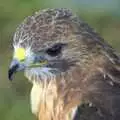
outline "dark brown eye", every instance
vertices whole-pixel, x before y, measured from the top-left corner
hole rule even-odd
[[[52,47],[47,49],[46,52],[47,54],[54,57],[55,56],[56,56],[61,53],[63,46],[67,45],[62,43],[58,43],[52,46]]]

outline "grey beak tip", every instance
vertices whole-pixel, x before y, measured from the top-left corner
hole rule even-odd
[[[13,75],[17,70],[19,66],[17,63],[16,65],[12,66],[8,71],[8,78],[11,82],[13,79]]]
[[[11,68],[8,72],[8,78],[11,82],[13,80],[12,75],[14,73],[11,72]]]

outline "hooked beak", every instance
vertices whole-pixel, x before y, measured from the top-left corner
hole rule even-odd
[[[10,67],[8,71],[8,76],[9,80],[12,80],[13,79],[13,75],[18,71],[26,69],[25,68],[24,64],[19,62],[18,60],[14,59],[13,59],[11,63]]]
[[[8,71],[8,76],[9,80],[12,80],[13,78],[13,76],[16,72],[24,70],[27,68],[41,67],[45,66],[49,63],[48,62],[47,60],[42,58],[43,57],[39,57],[37,58],[36,58],[32,61],[34,62],[32,62],[28,64],[27,64],[24,62],[20,62],[19,60],[15,59],[12,60],[10,67]]]

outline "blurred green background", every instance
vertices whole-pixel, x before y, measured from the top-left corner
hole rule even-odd
[[[12,38],[14,33],[17,26],[26,16],[31,15],[36,11],[37,11],[44,8],[56,8],[60,7],[69,8],[73,10],[73,12],[77,13],[82,19],[89,23],[89,25],[96,29],[96,31],[100,33],[100,35],[112,45],[119,53],[120,51],[120,1],[118,0],[0,0],[0,120],[33,120],[34,116],[31,114],[29,102],[29,96],[31,85],[28,81],[24,78],[23,73],[18,73],[15,78],[16,79],[12,82],[8,81],[7,74],[8,68],[10,61],[12,58]]]

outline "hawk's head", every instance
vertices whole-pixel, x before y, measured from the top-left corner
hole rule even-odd
[[[79,68],[83,66],[85,67],[91,59],[90,57],[93,56],[90,54],[91,50],[91,48],[95,54],[95,50],[92,43],[96,41],[90,41],[91,37],[90,33],[88,34],[89,29],[93,30],[86,25],[86,24],[81,21],[68,10],[66,9],[48,9],[40,12],[36,13],[32,16],[26,18],[22,24],[18,27],[14,36],[13,47],[14,47],[14,51],[13,60],[10,66],[9,75],[9,79],[13,79],[12,78],[13,73],[18,72],[16,71],[24,70],[26,74],[29,79],[36,80],[42,80],[59,75],[63,73],[72,72],[73,69],[79,66]],[[86,37],[86,33],[89,39],[85,41]],[[88,45],[89,42],[89,47]]]

